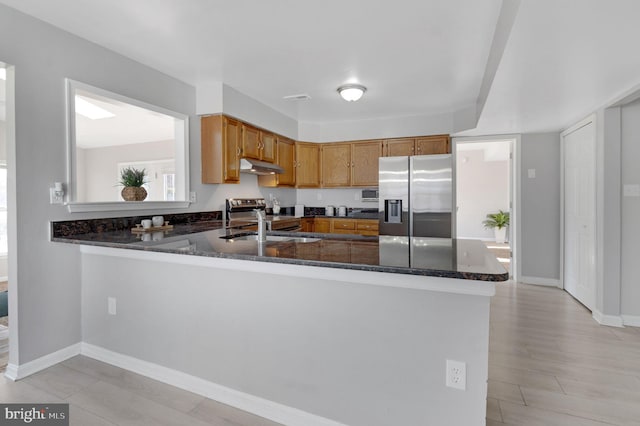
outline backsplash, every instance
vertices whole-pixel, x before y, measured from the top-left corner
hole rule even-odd
[[[51,222],[52,238],[81,234],[125,230],[131,229],[143,219],[149,219],[152,215],[146,215],[142,216],[135,216],[65,221]],[[222,211],[210,211],[208,212],[200,212],[173,214],[163,214],[164,220],[174,225],[183,224],[190,224],[217,221],[222,221]]]
[[[363,188],[323,188],[321,189],[297,189],[296,194],[296,203],[308,206],[320,206],[333,205],[335,206],[344,205],[351,208],[378,208],[378,202],[363,202],[360,197]],[[319,201],[318,196],[321,198]]]

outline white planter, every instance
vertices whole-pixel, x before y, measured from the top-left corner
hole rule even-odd
[[[496,243],[505,243],[506,237],[506,233],[507,227],[502,227],[504,228],[494,228],[495,239]]]

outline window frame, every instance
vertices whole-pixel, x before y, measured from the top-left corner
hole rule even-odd
[[[188,208],[190,203],[189,143],[189,116],[116,93],[74,80],[65,78],[66,92],[67,167],[65,204],[70,213],[83,212],[126,211],[143,210],[161,210],[180,208]],[[182,146],[176,149],[176,177],[182,172],[184,176],[184,200],[172,201],[143,201],[139,202],[125,201],[91,202],[77,202],[77,176],[75,108],[75,94],[76,90],[86,91],[166,115],[182,120],[183,129],[179,132],[182,136],[182,141],[176,140],[176,145],[181,144]]]

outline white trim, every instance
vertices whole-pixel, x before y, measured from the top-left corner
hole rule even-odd
[[[537,277],[521,276],[518,282],[526,284],[531,284],[536,285],[556,287],[561,288],[560,280],[558,279],[547,278]]]
[[[622,315],[623,324],[626,326],[640,327],[640,316],[630,315],[626,315]]]
[[[190,194],[190,169],[189,144],[190,132],[189,115],[174,111],[152,104],[67,78],[65,82],[66,87],[65,94],[67,168],[66,179],[67,190],[66,197],[68,211],[72,213],[79,212],[86,212],[136,210],[177,208],[187,208],[190,204],[189,198]],[[120,202],[98,203],[84,203],[76,202],[77,197],[76,190],[76,156],[75,141],[76,137],[75,130],[75,89],[83,90],[175,118],[180,121],[176,124],[176,135],[180,135],[181,149],[176,149],[176,175],[184,181],[180,188],[176,188],[176,196],[182,195],[182,201],[168,202],[152,202],[142,203]],[[143,205],[141,208],[135,205]]]
[[[0,282],[3,282],[8,281],[8,276],[0,276]],[[4,256],[4,259],[8,259],[8,257],[6,256]],[[0,260],[2,260],[2,257],[0,257]]]
[[[157,252],[148,251],[80,245],[81,254],[108,256],[133,260],[150,261],[240,271],[255,272],[265,274],[283,275],[304,278],[316,278],[320,276],[325,280],[329,280],[387,287],[414,289],[418,290],[491,297],[495,294],[495,282],[407,274],[403,274],[303,265],[254,261],[237,259]]]
[[[599,311],[595,309],[592,312],[592,316],[599,324],[607,326],[618,327],[624,327],[623,322],[623,317],[615,315],[606,315]]]
[[[341,423],[291,407],[233,389],[169,368],[105,349],[101,347],[82,342],[80,354],[153,379],[197,394],[251,413],[288,426],[347,426]]]
[[[561,154],[560,163],[561,171],[560,175],[561,179],[561,194],[560,239],[560,284],[559,288],[565,289],[564,277],[565,261],[564,257],[565,251],[565,137],[578,130],[590,124],[594,126],[594,162],[593,167],[594,189],[594,211],[593,231],[594,256],[598,258],[598,247],[601,243],[598,238],[598,203],[601,202],[598,197],[598,172],[597,168],[598,154],[598,126],[596,114],[591,114],[560,133]],[[597,304],[598,283],[597,279],[600,260],[596,258],[594,269],[594,293],[593,297],[594,309]]]
[[[137,202],[126,202],[108,202],[80,203],[70,202],[66,204],[67,208],[70,213],[85,212],[125,211],[154,210],[177,208],[188,208],[190,205],[190,201],[159,201]]]
[[[77,343],[34,360],[21,365],[17,365],[9,363],[4,376],[11,380],[15,381],[26,377],[66,360],[81,353],[81,343]]]

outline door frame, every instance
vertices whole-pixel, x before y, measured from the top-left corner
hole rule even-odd
[[[521,159],[521,134],[506,134],[504,135],[496,135],[452,137],[452,147],[453,165],[455,166],[457,159],[457,144],[462,143],[485,142],[510,142],[511,153],[512,153],[510,172],[510,200],[511,204],[510,215],[509,237],[510,247],[512,254],[510,268],[510,279],[519,282],[522,275],[520,270],[521,236],[521,222],[520,218],[521,206],[521,185],[520,181]],[[457,195],[454,187],[454,196],[458,196]]]
[[[560,226],[560,267],[559,288],[565,290],[565,277],[564,275],[565,265],[565,166],[566,148],[565,137],[590,124],[593,124],[594,150],[594,161],[592,165],[593,180],[595,185],[593,189],[594,201],[593,233],[594,255],[594,270],[595,276],[594,289],[595,293],[594,298],[595,304],[592,312],[597,311],[597,303],[598,283],[597,279],[598,273],[598,261],[597,257],[598,241],[598,207],[599,200],[597,187],[598,185],[597,175],[598,147],[597,118],[596,114],[591,114],[560,133],[560,149],[561,153],[560,162],[561,171],[560,176],[561,182],[560,195],[561,199]]]
[[[18,297],[18,259],[17,212],[16,137],[15,85],[15,66],[0,61],[6,70],[5,90],[6,114],[5,123],[7,182],[7,218],[8,226],[7,230],[8,242],[8,297],[9,319],[9,358],[6,373],[8,373],[10,365],[18,365],[19,355],[19,312]]]

